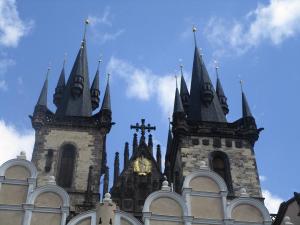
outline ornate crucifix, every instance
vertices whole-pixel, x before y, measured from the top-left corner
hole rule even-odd
[[[135,124],[137,125],[131,125],[130,128],[132,129],[136,129],[136,133],[137,132],[140,130],[141,130],[141,134],[143,138],[144,137],[146,129],[149,133],[152,130],[156,130],[156,127],[154,126],[152,126],[148,123],[149,124],[145,125],[145,119],[141,119],[141,125],[138,123]]]

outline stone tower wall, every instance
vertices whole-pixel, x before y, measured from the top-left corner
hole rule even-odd
[[[246,140],[235,140],[222,138],[220,143],[216,144],[216,139],[211,137],[204,137],[188,136],[183,138],[179,144],[179,149],[176,162],[181,162],[182,172],[183,178],[190,174],[190,173],[200,169],[201,161],[205,161],[209,166],[210,164],[209,155],[214,151],[222,151],[228,155],[231,175],[232,180],[233,192],[234,195],[238,196],[241,188],[245,188],[251,197],[262,197],[259,179],[253,147]]]
[[[93,166],[93,174],[92,179],[93,183],[92,188],[94,194],[93,199],[93,203],[98,201],[99,186],[103,147],[103,135],[95,128],[57,127],[47,127],[45,126],[36,131],[36,141],[32,158],[32,161],[36,166],[39,173],[38,180],[38,185],[42,185],[44,176],[54,175],[58,181],[58,177],[61,151],[64,144],[73,144],[76,148],[76,154],[75,161],[72,184],[71,188],[66,189],[70,196],[71,203],[70,204],[72,212],[74,209],[75,205],[80,204],[84,201],[84,194],[87,188],[87,182],[89,170],[89,166]],[[53,157],[51,170],[49,172],[45,172],[46,157],[49,149],[53,149]]]

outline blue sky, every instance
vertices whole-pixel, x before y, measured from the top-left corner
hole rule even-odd
[[[220,75],[230,108],[228,120],[233,121],[241,117],[241,99],[239,83],[240,78],[244,81],[244,89],[258,125],[265,128],[255,146],[255,153],[265,195],[271,204],[277,204],[282,199],[289,199],[294,191],[299,191],[300,183],[298,176],[300,154],[298,145],[299,135],[298,128],[300,124],[299,90],[300,80],[298,67],[300,55],[300,3],[296,0],[268,0],[264,1],[244,0],[242,5],[239,1],[230,0],[226,1],[153,1],[149,2],[133,1],[120,2],[114,1],[28,1],[0,0],[0,100],[1,104],[0,117],[0,162],[4,161],[15,156],[22,148],[30,155],[34,138],[28,115],[32,114],[48,66],[51,62],[48,99],[49,105],[53,111],[52,96],[62,65],[65,53],[67,54],[66,73],[70,72],[83,35],[83,21],[88,17],[91,22],[87,31],[87,42],[90,78],[94,76],[98,60],[101,54],[103,62],[100,66],[100,74],[101,97],[103,97],[107,71],[111,73],[111,93],[114,125],[108,138],[108,155],[111,166],[115,150],[123,152],[125,140],[131,142],[133,132],[128,127],[143,118],[158,128],[153,134],[155,141],[165,147],[168,127],[168,117],[172,111],[175,83],[174,75],[179,73],[179,59],[183,62],[185,78],[189,81],[192,67],[194,44],[191,30],[193,23],[198,27],[197,42],[203,53],[211,78],[215,82],[214,59],[220,63]]]

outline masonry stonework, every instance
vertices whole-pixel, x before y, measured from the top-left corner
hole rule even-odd
[[[259,179],[256,165],[256,161],[253,149],[250,144],[246,141],[242,141],[242,145],[235,144],[241,140],[236,140],[221,138],[221,145],[217,147],[213,146],[213,137],[204,137],[186,136],[182,141],[179,148],[180,150],[180,160],[182,163],[182,172],[184,177],[195,171],[200,169],[201,165],[201,161],[205,161],[210,166],[210,154],[215,151],[222,151],[227,154],[230,162],[230,169],[232,181],[233,191],[234,195],[238,196],[241,188],[246,188],[247,192],[251,195],[249,196],[261,198],[261,191]],[[232,143],[231,147],[227,147],[226,142],[231,141]]]
[[[71,210],[75,210],[75,206],[81,204],[84,200],[84,195],[87,188],[87,180],[89,173],[89,167],[93,165],[93,182],[92,187],[93,193],[93,203],[97,202],[99,198],[99,189],[100,175],[103,147],[103,136],[99,129],[68,127],[44,127],[36,133],[36,142],[33,155],[32,160],[36,166],[39,173],[38,180],[38,185],[43,185],[44,177],[49,176],[57,177],[60,164],[60,156],[63,145],[68,144],[73,144],[76,148],[76,154],[72,186],[67,190],[70,196],[71,202]],[[49,172],[45,172],[45,168],[47,155],[49,149],[53,150],[53,158],[51,168]]]

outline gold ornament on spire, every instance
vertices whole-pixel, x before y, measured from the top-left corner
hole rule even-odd
[[[196,29],[195,25],[193,25],[192,29],[194,37],[194,41],[196,48],[197,46],[196,35],[197,27]]]

